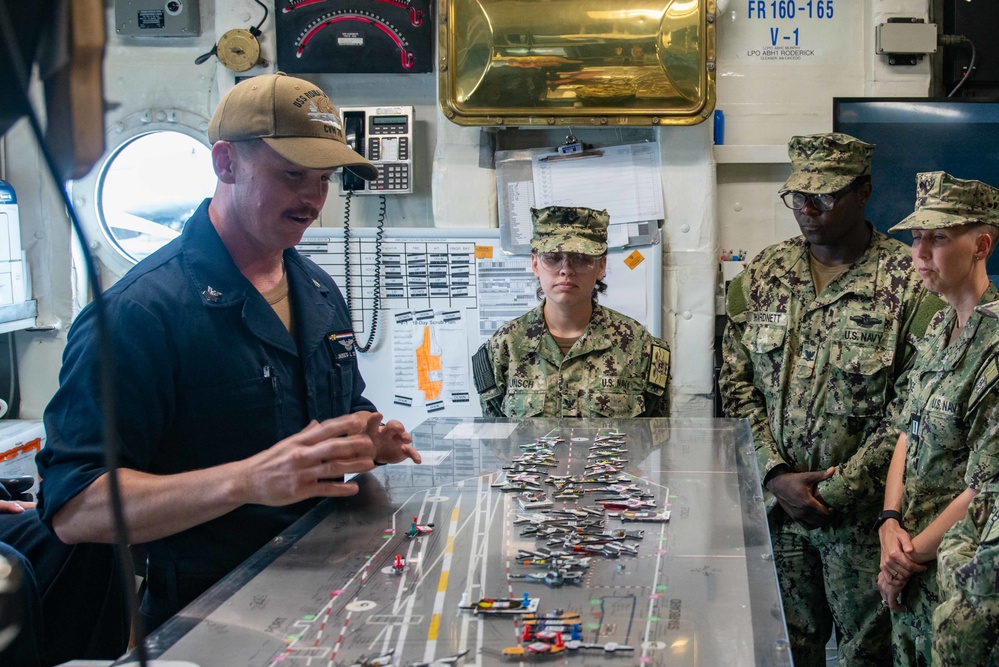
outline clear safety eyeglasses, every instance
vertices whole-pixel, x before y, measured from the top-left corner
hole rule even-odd
[[[601,257],[577,253],[555,252],[538,253],[538,255],[541,265],[545,268],[552,271],[560,270],[566,263],[573,271],[583,271],[593,269]]]
[[[833,209],[837,201],[852,190],[854,189],[854,184],[852,184],[834,193],[822,194],[808,194],[796,191],[785,192],[781,197],[784,203],[789,209],[796,210],[802,209],[809,200],[813,207],[820,211],[829,211]]]

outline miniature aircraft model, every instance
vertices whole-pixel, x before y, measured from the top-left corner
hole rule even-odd
[[[483,598],[471,605],[466,601],[467,594],[463,594],[459,608],[472,610],[475,614],[489,614],[518,615],[528,613],[536,613],[540,602],[540,598],[532,598],[525,592],[522,598]]]
[[[535,493],[522,493],[517,499],[521,507],[526,510],[547,508],[552,507],[554,503],[548,498],[544,492],[539,492]]]
[[[363,655],[359,657],[358,661],[349,667],[393,667],[393,660],[394,648],[383,654],[373,658],[367,658]]]
[[[615,499],[597,500],[596,503],[601,505],[606,509],[618,509],[637,510],[645,508],[655,508],[655,500],[643,500],[635,498],[624,498],[622,499]]]
[[[662,513],[639,511],[640,512],[625,511],[616,514],[617,517],[624,521],[667,522],[670,517],[670,511],[660,512]],[[608,516],[615,516],[615,513],[608,513]]]
[[[565,622],[574,621],[578,623],[581,616],[578,612],[564,612],[561,610],[556,610],[541,616],[532,613],[526,614],[522,617],[524,625],[542,624],[549,622]]]
[[[510,579],[523,579],[543,583],[551,587],[558,587],[564,584],[580,584],[583,577],[583,572],[575,570],[559,569],[550,569],[544,572],[517,574],[510,574]]]

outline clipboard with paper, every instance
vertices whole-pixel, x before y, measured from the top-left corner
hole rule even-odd
[[[556,205],[589,207],[608,210],[611,223],[607,233],[610,247],[659,243],[658,220],[665,218],[659,155],[655,143],[637,143],[603,148],[569,156],[547,148],[496,152],[497,190],[501,244],[505,251],[515,254],[529,254],[532,230],[530,209]]]

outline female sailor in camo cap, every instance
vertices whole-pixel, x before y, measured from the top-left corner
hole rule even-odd
[[[652,336],[639,322],[596,303],[598,294],[605,291],[608,213],[587,208],[555,206],[533,210],[532,269],[540,282],[538,295],[544,302],[526,314],[500,327],[473,357],[473,372],[485,417],[668,417],[669,350],[664,342]]]
[[[897,421],[901,432],[887,477],[883,511],[879,521],[881,556],[878,584],[885,602],[892,610],[892,639],[895,665],[930,665],[934,612],[955,573],[940,572],[943,587],[938,586],[937,558],[944,532],[964,517],[973,498],[999,474],[999,391],[995,391],[999,356],[999,321],[976,312],[976,306],[993,302],[999,297],[986,272],[986,263],[999,235],[999,190],[979,181],[958,179],[944,172],[918,173],[916,210],[889,231],[911,230],[913,263],[927,288],[943,296],[949,305],[937,314],[918,349]]]

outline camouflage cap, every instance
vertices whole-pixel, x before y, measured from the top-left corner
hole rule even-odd
[[[584,207],[551,206],[539,209],[532,208],[533,234],[531,242],[532,250],[536,252],[570,252],[596,256],[604,254],[607,250],[607,229],[609,222],[609,216],[606,210],[600,211]]]
[[[916,182],[916,200],[914,212],[890,229],[891,232],[913,229],[938,229],[980,223],[999,226],[999,190],[978,180],[967,180],[954,177],[944,171],[917,173]]]
[[[809,194],[830,194],[843,189],[859,177],[871,174],[870,163],[875,146],[840,132],[792,137],[788,145],[788,153],[791,160],[792,173],[779,192],[797,191]]]

